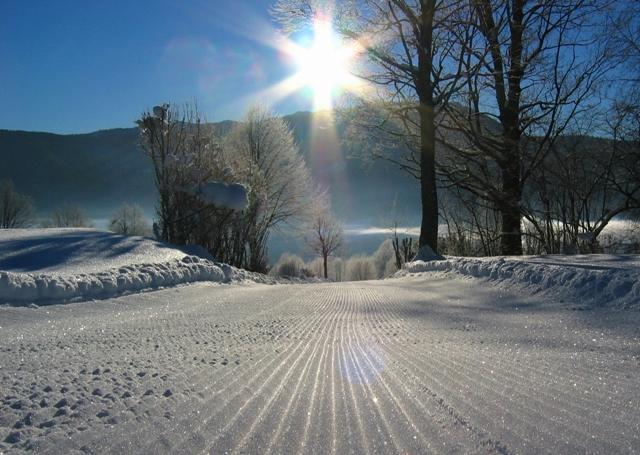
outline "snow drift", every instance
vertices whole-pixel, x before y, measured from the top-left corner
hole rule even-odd
[[[603,255],[576,257],[571,256],[525,257],[520,258],[510,257],[474,258],[451,257],[440,261],[416,261],[406,264],[404,269],[398,272],[395,276],[400,276],[425,272],[452,272],[471,277],[484,279],[506,287],[516,286],[525,288],[529,294],[541,293],[549,297],[593,306],[638,307],[640,303],[640,257],[634,256],[603,257]]]
[[[89,229],[0,230],[0,303],[37,304],[112,297],[119,295],[200,281],[223,283],[248,281],[262,283],[277,283],[275,279],[216,262],[210,258],[196,256],[198,248],[188,247],[184,250],[171,245],[140,237],[126,237],[108,232]]]
[[[247,281],[272,284],[278,281],[263,275],[245,271],[225,264],[214,262],[194,256],[186,256],[181,259],[163,263],[134,264],[103,272],[72,275],[63,275],[57,274],[0,272],[0,303],[52,303],[99,298],[107,298],[130,293],[201,281],[223,283]]]
[[[52,229],[0,229],[0,271],[32,273],[53,273],[61,275],[72,275],[103,272],[132,264],[153,263],[164,263],[183,258],[186,255],[200,255],[197,251],[184,249],[148,238],[136,236],[123,236],[111,232],[94,229],[72,228],[56,228]]]

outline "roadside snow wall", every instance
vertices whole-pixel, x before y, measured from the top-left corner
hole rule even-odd
[[[276,280],[260,274],[245,271],[225,264],[214,262],[194,256],[186,256],[181,259],[162,263],[144,264],[135,264],[92,274],[58,275],[54,273],[17,273],[0,271],[0,303],[35,304],[57,303],[67,301],[109,298],[120,295],[199,281],[205,281],[223,283],[247,281],[274,284]]]
[[[564,266],[528,262],[519,260],[500,258],[448,258],[440,261],[417,261],[406,264],[403,270],[399,271],[395,276],[425,272],[452,272],[465,276],[484,279],[506,287],[516,286],[527,290],[529,294],[541,293],[547,296],[580,304],[586,304],[596,307],[634,307],[640,309],[640,270],[612,268],[584,267],[568,265]]]

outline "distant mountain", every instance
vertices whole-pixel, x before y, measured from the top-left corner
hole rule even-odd
[[[137,128],[104,130],[86,134],[63,135],[33,132],[0,130],[0,178],[12,178],[18,190],[33,197],[38,212],[45,216],[55,207],[66,202],[78,204],[86,209],[92,218],[107,218],[123,201],[138,202],[151,215],[156,199],[152,168],[148,159],[139,148]],[[316,181],[329,187],[337,215],[349,223],[388,224],[392,221],[391,211],[395,204],[403,219],[398,220],[400,224],[410,224],[418,221],[420,195],[417,182],[386,162],[377,162],[367,166],[359,159],[350,158],[340,144],[346,125],[336,124],[337,140],[332,135],[332,129],[322,125],[312,129],[314,114],[307,112],[299,112],[283,118],[290,124],[296,139]],[[215,123],[217,130],[224,134],[233,127],[234,121]]]

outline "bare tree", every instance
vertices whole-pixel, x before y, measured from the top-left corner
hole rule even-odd
[[[0,183],[0,228],[7,229],[28,227],[33,221],[33,205],[30,198],[17,192],[11,180],[2,180]]]
[[[443,195],[440,203],[441,215],[447,234],[443,241],[443,253],[460,256],[491,256],[499,253],[500,233],[500,219],[498,211],[487,202],[480,200],[471,193],[458,186],[447,187],[441,194]]]
[[[629,83],[637,89],[640,82],[640,72],[638,69],[640,66],[640,22],[638,18],[640,15],[640,1],[636,0],[630,0],[623,2],[616,2],[616,8],[612,11],[607,34],[610,42],[611,54],[611,58],[614,64],[620,64],[625,71],[619,78],[623,83]]]
[[[314,211],[309,224],[310,234],[306,237],[307,244],[313,253],[318,255],[322,258],[324,278],[328,278],[328,258],[332,256],[341,248],[343,240],[343,230],[342,225],[331,213],[330,206],[326,192],[317,197]]]
[[[91,227],[91,226],[86,213],[82,208],[77,205],[69,204],[65,204],[52,210],[50,226],[55,227]]]
[[[149,227],[145,217],[144,212],[140,206],[136,204],[132,204],[124,203],[112,216],[109,223],[109,230],[122,235],[128,235],[143,236],[149,234]]]
[[[440,163],[443,174],[453,185],[459,185],[477,197],[495,206],[501,216],[501,254],[522,254],[521,219],[527,212],[522,203],[523,189],[528,179],[560,136],[567,133],[575,120],[590,109],[595,85],[607,71],[605,46],[599,44],[596,27],[606,2],[595,0],[549,0],[533,2],[525,0],[472,0],[473,20],[469,22],[469,31],[464,36],[467,49],[462,64],[467,75],[465,89],[457,94],[457,103],[449,103],[446,117],[442,123],[440,139],[446,144],[447,151]]]
[[[532,177],[530,183],[530,196],[534,200],[528,205],[535,216],[529,217],[530,235],[539,244],[531,243],[533,253],[599,252],[598,237],[614,218],[640,207],[640,181],[636,180],[629,171],[633,169],[637,158],[629,155],[624,144],[618,144],[616,140],[583,136],[578,137],[565,137],[558,141],[540,169]]]
[[[158,195],[158,204],[156,208],[158,219],[154,226],[154,231],[160,239],[176,244],[199,244],[219,260],[241,267],[246,267],[245,241],[243,234],[242,214],[231,209],[210,204],[199,196],[203,186],[212,181],[230,183],[239,181],[238,172],[227,161],[219,139],[212,126],[203,122],[197,107],[187,106],[180,108],[164,104],[144,113],[138,122],[142,149],[152,161]]]
[[[381,154],[420,180],[422,208],[419,247],[428,246],[437,253],[438,229],[438,205],[435,164],[436,152],[436,109],[447,102],[450,96],[459,88],[461,49],[452,38],[452,28],[465,16],[465,1],[436,1],[378,0],[322,2],[310,0],[278,0],[273,8],[273,14],[287,30],[293,30],[313,20],[318,14],[332,14],[322,9],[331,4],[337,30],[347,39],[358,43],[366,52],[370,63],[360,77],[374,86],[379,96],[360,101],[355,118],[360,129],[376,136],[375,140],[386,145],[395,144],[391,149],[407,152],[400,155]]]
[[[207,217],[211,215],[212,209],[199,202],[189,190],[221,175],[221,147],[211,125],[204,123],[196,106],[175,107],[165,104],[153,108],[152,112],[144,112],[139,122],[141,148],[150,158],[154,167],[155,182],[159,197],[157,209],[159,232],[162,239],[175,244],[197,243],[203,235],[199,227],[203,226],[203,216]]]

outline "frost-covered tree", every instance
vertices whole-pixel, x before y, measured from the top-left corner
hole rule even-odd
[[[310,175],[295,143],[292,132],[284,121],[265,109],[255,108],[222,139],[218,136],[211,125],[203,122],[196,108],[179,109],[164,105],[145,113],[139,123],[143,149],[153,162],[159,198],[157,230],[163,240],[178,244],[198,244],[208,250],[217,260],[264,273],[267,268],[267,241],[271,230],[298,219],[302,219],[309,204]]]
[[[30,198],[16,191],[11,180],[2,180],[0,183],[0,228],[6,229],[27,227],[32,224],[34,209]]]
[[[329,200],[326,193],[321,193],[316,198],[314,210],[309,221],[309,233],[306,239],[307,244],[313,253],[317,255],[322,259],[323,267],[323,274],[324,278],[328,278],[328,263],[329,257],[333,256],[341,247],[343,242],[343,231],[342,224],[332,215]]]
[[[237,176],[249,189],[248,204],[243,214],[244,232],[248,250],[248,267],[252,270],[264,271],[266,267],[267,242],[271,230],[285,224],[303,220],[310,206],[311,176],[295,142],[293,134],[286,122],[270,111],[262,107],[254,107],[249,110],[243,121],[235,126],[225,143],[225,153],[229,162],[236,171]]]
[[[109,230],[122,235],[128,235],[143,236],[149,234],[149,228],[144,212],[140,206],[136,204],[125,203],[117,209],[115,213],[112,216],[109,223]]]
[[[383,278],[389,274],[396,271],[396,256],[392,239],[387,239],[381,244],[373,255],[373,259],[378,279],[379,278]]]

